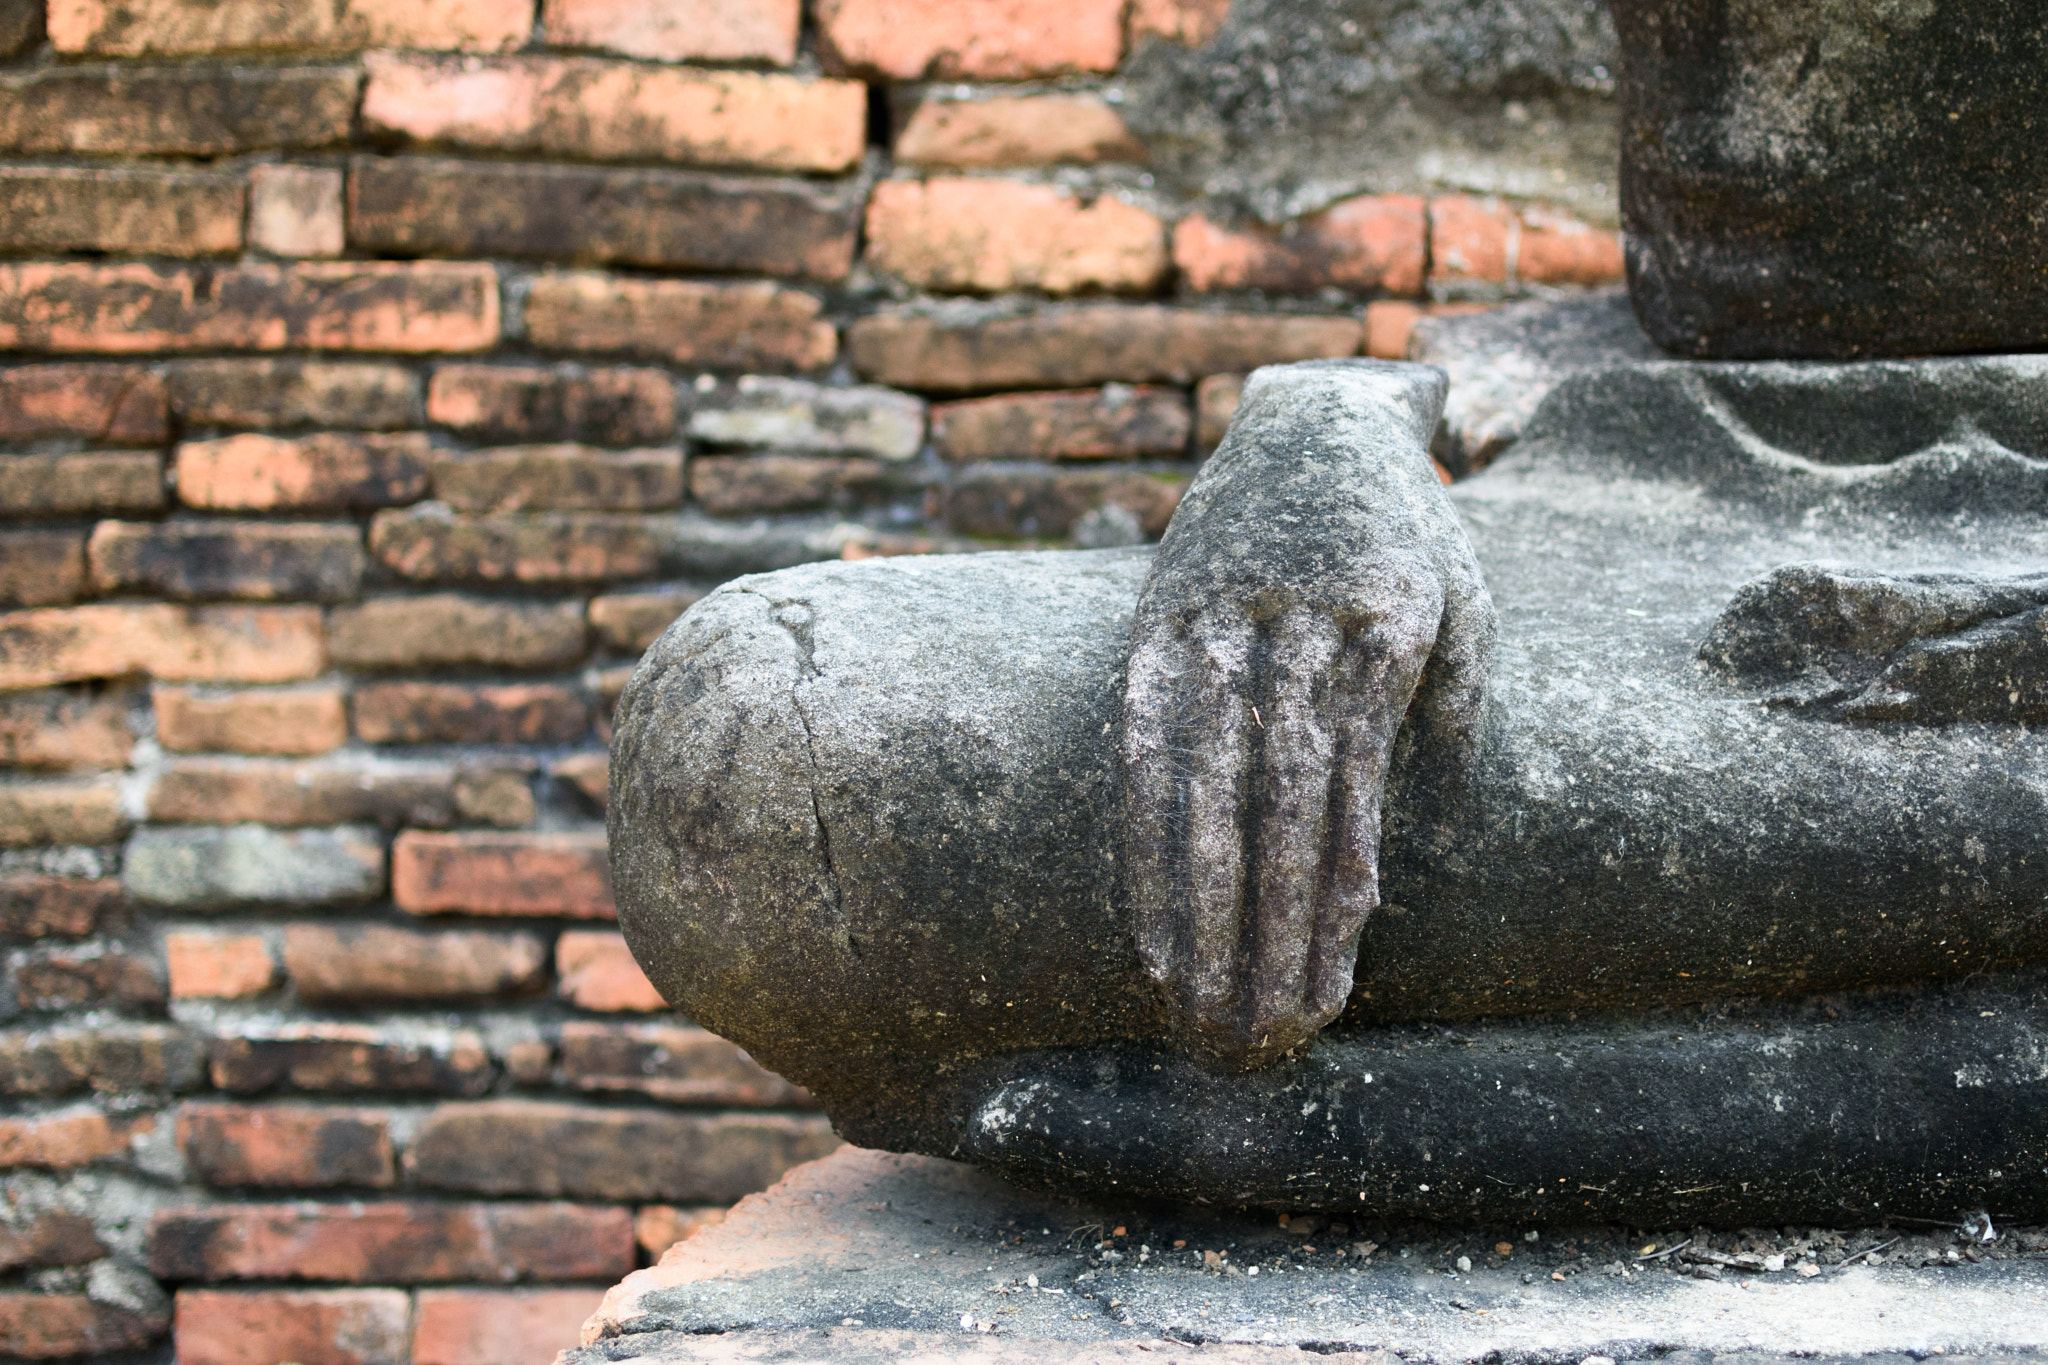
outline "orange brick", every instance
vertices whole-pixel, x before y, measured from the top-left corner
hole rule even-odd
[[[351,523],[288,523],[211,519],[203,521],[142,522],[102,521],[94,529],[87,548],[93,584],[100,593],[136,593],[183,600],[344,601],[356,598],[366,561],[359,530]]]
[[[583,737],[590,726],[589,708],[580,694],[564,686],[541,683],[476,684],[427,682],[391,682],[360,685],[354,695],[354,721],[357,737],[372,744],[520,744],[573,742]]]
[[[1365,314],[1366,338],[1366,354],[1374,358],[1393,360],[1405,359],[1409,337],[1415,324],[1425,314],[1422,305],[1406,301],[1382,300],[1368,304]]]
[[[282,1360],[299,1365],[407,1365],[408,1294],[396,1289],[252,1290],[186,1289],[177,1292],[174,1328],[178,1365],[274,1365]]]
[[[603,931],[564,931],[556,941],[555,960],[558,979],[557,993],[578,1007],[600,1012],[659,1011],[669,1007],[636,963],[622,935]]]
[[[533,281],[524,314],[529,341],[541,349],[622,353],[712,368],[778,372],[817,369],[831,364],[838,352],[835,328],[821,317],[822,304],[810,294],[768,283],[713,284],[679,280],[627,278],[581,271],[543,274]]]
[[[303,1003],[466,1000],[530,992],[541,984],[547,965],[546,945],[534,934],[469,931],[423,932],[377,924],[343,926],[292,924],[285,932],[285,969]]]
[[[932,411],[932,440],[943,457],[954,461],[1003,460],[1184,458],[1191,426],[1187,399],[1177,389],[1116,385],[1105,388],[1000,395],[935,405]]]
[[[1224,230],[1197,213],[1174,229],[1173,261],[1194,290],[1253,289],[1308,295],[1332,287],[1358,292],[1421,293],[1428,223],[1424,201],[1416,195],[1354,197],[1278,232],[1270,229]]]
[[[139,674],[167,681],[272,682],[299,681],[319,674],[325,663],[320,609],[308,606],[239,607],[185,607],[157,604],[106,604],[0,613],[0,690]]]
[[[241,999],[265,993],[275,981],[276,965],[264,940],[260,936],[203,932],[176,932],[166,934],[164,944],[172,999],[212,998]]]
[[[1132,0],[1128,13],[1127,22],[1130,43],[1134,49],[1141,38],[1150,36],[1192,47],[1203,46],[1220,31],[1227,17],[1230,0]]]
[[[111,1117],[97,1108],[80,1107],[29,1117],[0,1119],[0,1167],[31,1167],[70,1171],[102,1160],[126,1156],[132,1138],[155,1130],[156,1116],[144,1114]]]
[[[427,392],[428,419],[477,441],[576,441],[608,446],[655,446],[674,439],[676,428],[675,380],[665,370],[623,367],[582,371],[540,367],[455,364],[437,367]]]
[[[618,0],[542,0],[542,26],[549,45],[601,49],[635,57],[664,61],[763,61],[787,67],[795,58],[800,18],[800,0]]]
[[[413,501],[426,495],[430,447],[423,433],[376,434],[322,433],[300,438],[285,438],[249,433],[214,440],[185,442],[177,447],[174,459],[179,499],[184,505],[209,509],[274,511],[380,507]]]
[[[329,752],[347,741],[345,696],[336,685],[214,693],[187,688],[158,686],[152,693],[159,744],[174,752],[229,752],[286,756],[308,756]]]
[[[247,263],[225,267],[29,262],[0,265],[0,348],[44,351],[126,353],[165,351],[322,349],[400,352],[457,352],[487,349],[499,339],[497,276],[491,265],[465,262],[317,262],[297,264]]]
[[[1090,206],[1056,187],[991,180],[939,179],[926,182],[886,181],[874,187],[866,218],[870,263],[924,289],[994,293],[1027,287],[1059,295],[1089,289],[1144,293],[1157,285],[1168,269],[1164,227],[1156,216],[1105,193]]]
[[[1560,211],[1538,206],[1525,207],[1519,216],[1521,226],[1514,276],[1522,284],[1599,286],[1622,282],[1625,276],[1625,258],[1619,233],[1594,228]]]
[[[361,431],[383,431],[422,425],[420,379],[405,365],[387,362],[318,360],[301,357],[234,357],[176,362],[170,369],[172,405],[187,427],[274,429],[301,427],[330,427]]]
[[[821,52],[830,68],[891,79],[1022,79],[1078,72],[1115,70],[1123,50],[1123,0],[820,0],[817,9]]]
[[[446,593],[413,597],[377,599],[333,612],[331,651],[336,663],[347,668],[379,669],[475,666],[490,668],[537,668],[566,665],[580,659],[585,649],[586,627],[580,606],[573,602],[518,602]]]
[[[615,919],[604,833],[405,832],[398,836],[392,848],[392,896],[400,908],[415,914],[449,913]]]
[[[372,53],[364,58],[368,76],[361,117],[368,128],[424,142],[601,160],[643,160],[821,173],[846,172],[859,161],[865,146],[866,90],[858,82],[804,79],[779,73],[692,70],[594,58],[536,57],[444,59],[406,54]]]
[[[554,1202],[460,1203],[392,1202],[338,1204],[248,1204],[164,1209],[151,1220],[148,1265],[159,1278],[176,1280],[309,1279],[353,1283],[407,1283],[513,1279],[617,1281],[634,1266],[630,1211],[622,1207]]]
[[[1512,237],[1519,228],[1514,214],[1497,200],[1448,195],[1430,201],[1430,281],[1432,285],[1505,285],[1509,279]]]
[[[23,366],[0,371],[0,439],[27,440],[74,436],[105,444],[142,445],[162,442],[168,434],[168,388],[163,378],[138,365],[69,363]]]
[[[1147,153],[1116,110],[1099,96],[1088,94],[1049,94],[952,101],[927,99],[915,109],[896,140],[895,155],[900,162],[956,168],[991,168],[1048,165],[1058,163],[1142,162]]]
[[[134,741],[127,722],[127,693],[120,691],[91,695],[70,691],[52,690],[0,693],[0,765],[36,769],[120,768],[126,765]]]
[[[54,64],[0,76],[0,150],[28,154],[139,155],[220,157],[268,148],[320,148],[348,141],[362,78],[352,67],[266,66],[237,63],[149,66]]]
[[[259,1186],[309,1188],[340,1186],[389,1187],[397,1176],[388,1114],[375,1110],[289,1104],[258,1106],[231,1103],[187,1102],[178,1109],[175,1135],[188,1167],[202,1183],[217,1187]]]
[[[550,1365],[558,1352],[578,1347],[582,1322],[594,1312],[602,1294],[588,1289],[532,1290],[422,1290],[418,1295],[411,1357],[412,1365]]]
[[[58,52],[121,55],[297,50],[346,50],[379,47],[499,52],[522,45],[530,35],[531,0],[344,0],[315,4],[279,3],[275,0],[105,0],[48,0],[47,30],[52,45]]]
[[[727,1209],[720,1207],[679,1207],[671,1205],[644,1205],[635,1214],[635,1236],[642,1249],[657,1261],[669,1248],[707,1228],[716,1226],[725,1220]]]
[[[93,169],[37,166],[0,168],[0,243],[17,253],[90,251],[109,254],[143,254],[191,257],[239,253],[242,246],[245,189],[240,177],[208,172],[132,167]]]
[[[116,842],[127,832],[129,821],[123,810],[119,784],[113,778],[0,783],[0,848],[53,844],[96,845]]]
[[[249,245],[278,256],[299,258],[339,256],[344,248],[343,200],[344,178],[341,171],[331,168],[291,165],[259,164],[249,170]]]
[[[104,1304],[81,1294],[46,1294],[11,1290],[0,1294],[0,1355],[16,1358],[61,1359],[139,1350],[161,1337],[167,1325],[163,1315]]]

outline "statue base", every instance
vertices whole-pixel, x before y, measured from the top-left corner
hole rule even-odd
[[[2003,1227],[1989,1243],[1947,1227],[1643,1232],[1611,1226],[1533,1230],[1519,1225],[1467,1230],[1311,1215],[1280,1219],[1163,1204],[1095,1202],[1027,1192],[955,1162],[848,1148],[801,1167],[614,1288],[561,1365],[683,1365],[709,1361],[1020,1361],[1241,1362],[1359,1352],[1412,1361],[1638,1359],[1689,1351],[1762,1353],[1769,1358],[2030,1351],[2048,1348],[2048,1235]]]

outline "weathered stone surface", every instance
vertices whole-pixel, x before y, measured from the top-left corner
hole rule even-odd
[[[2043,360],[1999,357],[1850,367],[1637,363],[1565,379],[1506,457],[1451,489],[1502,616],[1470,773],[1453,782],[1429,742],[1396,747],[1380,844],[1380,906],[1365,927],[1349,1010],[1315,1050],[1256,1080],[1216,1080],[1146,1050],[1167,1028],[1138,968],[1119,865],[1121,672],[1143,555],[942,558],[809,568],[715,592],[650,651],[619,709],[610,807],[623,929],[665,997],[822,1098],[850,1138],[953,1152],[1062,1180],[1143,1181],[1231,1200],[1354,1202],[1362,1188],[1387,1209],[1536,1215],[1540,1168],[1570,1154],[1575,1216],[1740,1222],[1882,1205],[1929,1218],[1965,1202],[2048,1208],[2032,1147],[2042,1093],[2011,1062],[2038,1016],[2038,978],[1980,974],[2047,960],[2033,835],[2042,817],[2026,691],[1998,721],[1852,724],[1696,662],[1700,644],[1740,593],[1786,564],[1835,560],[1899,582],[1935,563],[1996,595],[2042,555]],[[1400,1022],[1637,1009],[1635,1020],[1462,1023],[1455,1038]],[[1366,1127],[1281,1119],[1285,1087],[1299,1081]],[[1908,641],[1923,652],[1968,655],[1983,637],[1931,615]],[[1887,1115],[1882,1158],[1830,1125],[1842,1105]],[[1230,1155],[1202,1140],[1257,1116],[1270,1149]],[[935,1079],[972,1055],[1003,1060],[952,1102]],[[1922,698],[1993,701],[1929,673]],[[1644,906],[1667,906],[1673,931],[1642,934]],[[2031,615],[1995,616],[2002,638],[2031,628]],[[804,997],[801,1020],[760,1002]],[[1942,1109],[1982,1105],[1960,1131]]]
[[[1148,1365],[1163,1360],[1234,1365],[1277,1365],[1309,1355],[1364,1365],[1396,1359],[1473,1360],[1497,1351],[1543,1351],[1563,1360],[1648,1358],[1645,1340],[1669,1344],[1674,1354],[1780,1365],[1801,1357],[1839,1362],[1909,1354],[1931,1339],[1965,1360],[2029,1353],[2048,1337],[2034,1302],[2048,1285],[2038,1262],[2010,1248],[1971,1247],[1982,1263],[1947,1263],[1955,1232],[1843,1228],[1841,1246],[1758,1229],[1742,1237],[1584,1227],[1526,1242],[1522,1223],[1462,1231],[1385,1222],[1369,1210],[1276,1219],[1106,1196],[1076,1206],[1070,1197],[1034,1195],[951,1162],[847,1149],[794,1171],[610,1291],[565,1365],[597,1365],[629,1357],[658,1365],[916,1361],[965,1365]],[[1810,1278],[1794,1268],[1892,1243],[1887,1265],[1834,1263]],[[1752,1245],[1787,1253],[1771,1271]],[[1693,1275],[1726,1260],[1720,1282]],[[1668,1255],[1641,1261],[1645,1244]]]
[[[149,827],[131,836],[123,853],[123,886],[133,898],[165,907],[204,909],[252,903],[312,904],[366,900],[381,893],[385,885],[384,841],[374,828],[356,827],[282,832],[255,825],[222,827]]]
[[[2048,253],[2048,226],[2037,210],[2048,175],[2048,31],[1996,0],[1898,12],[1861,5],[1784,14],[1746,7],[1733,13],[1714,0],[1624,0],[1613,7],[1622,46],[1622,211],[1629,238],[1631,296],[1650,336],[1676,354],[1722,358],[1887,356],[2032,348],[2048,342],[2048,280],[2033,266]]]
[[[692,440],[714,447],[868,456],[897,462],[913,459],[923,445],[926,405],[915,396],[876,386],[838,387],[778,376],[744,375],[731,382],[706,377],[694,390],[686,431]]]
[[[858,225],[858,202],[848,195],[790,181],[741,180],[662,170],[358,157],[349,173],[349,237],[358,247],[389,254],[510,257],[842,279],[851,268]]]

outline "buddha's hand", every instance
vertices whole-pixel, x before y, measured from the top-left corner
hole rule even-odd
[[[1187,1046],[1215,1065],[1248,1070],[1271,1062],[1338,1016],[1350,994],[1360,932],[1377,899],[1382,797],[1395,739],[1406,722],[1435,763],[1462,764],[1473,746],[1496,618],[1473,551],[1427,452],[1447,389],[1444,373],[1429,366],[1338,360],[1264,369],[1251,376],[1226,439],[1192,485],[1165,535],[1137,606],[1126,687],[1127,873],[1139,951],[1147,972],[1167,989]]]

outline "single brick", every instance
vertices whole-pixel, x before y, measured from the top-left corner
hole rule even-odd
[[[285,756],[311,756],[337,749],[347,738],[346,705],[342,689],[329,683],[315,686],[219,692],[182,687],[157,686],[152,692],[158,742],[170,752],[231,752]]]
[[[1434,287],[1504,286],[1509,282],[1512,248],[1510,239],[1518,234],[1519,224],[1513,211],[1495,199],[1457,195],[1436,198],[1429,202],[1430,234],[1430,284]]]
[[[17,1291],[0,1292],[0,1355],[25,1359],[66,1359],[140,1350],[162,1337],[168,1325],[167,1316],[153,1309],[145,1311],[97,1301],[81,1293],[44,1293]]]
[[[371,53],[363,59],[368,77],[362,107],[363,124],[373,132],[464,147],[595,160],[635,160],[828,174],[850,170],[860,161],[866,138],[866,90],[860,83],[741,71],[709,71],[579,57],[438,58],[411,54]]]
[[[384,845],[377,830],[363,826],[279,832],[257,824],[225,827],[147,827],[134,834],[126,845],[123,862],[123,885],[132,899],[187,911],[250,904],[310,905],[359,901],[377,897],[384,889]]]
[[[1215,449],[1221,442],[1240,402],[1246,376],[1239,374],[1220,374],[1205,377],[1197,383],[1195,390],[1196,442],[1199,451],[1206,453]],[[1371,309],[1383,306],[1375,303],[1367,310],[1370,324]]]
[[[716,1226],[724,1221],[728,1210],[721,1207],[678,1207],[673,1205],[652,1204],[640,1206],[635,1215],[635,1235],[640,1247],[657,1262],[669,1248],[707,1228]]]
[[[608,595],[592,599],[588,610],[590,624],[602,643],[616,650],[638,654],[646,649],[677,618],[703,594],[695,589],[666,589],[653,591]]]
[[[419,379],[404,366],[381,362],[311,360],[295,358],[230,358],[180,361],[170,367],[171,402],[189,429],[210,427],[274,429],[317,426],[378,430],[418,426],[423,419]]]
[[[410,1304],[406,1292],[397,1289],[231,1290],[184,1288],[177,1292],[174,1323],[178,1365],[273,1365],[284,1360],[299,1365],[407,1365]]]
[[[501,828],[518,828],[531,825],[537,816],[538,808],[529,776],[530,766],[500,768],[476,767],[458,773],[453,790],[457,814],[465,822],[486,824]]]
[[[1028,288],[1062,295],[1087,290],[1146,293],[1157,286],[1169,268],[1164,226],[1156,216],[1106,193],[1087,205],[1063,188],[998,180],[936,179],[928,181],[888,180],[874,186],[865,218],[869,262],[919,288],[989,293]]]
[[[454,767],[445,763],[401,763],[383,759],[308,762],[257,758],[253,759],[191,759],[174,762],[159,770],[147,796],[149,816],[154,821],[212,825],[260,823],[281,826],[359,824],[444,826],[453,822]]]
[[[343,213],[343,172],[333,168],[280,164],[258,164],[249,173],[249,242],[253,248],[292,259],[339,256],[346,246]]]
[[[1068,470],[981,464],[963,471],[940,495],[941,514],[949,527],[962,534],[1000,538],[1067,537],[1084,515],[1102,506],[1116,506],[1132,514],[1149,537],[1161,535],[1187,484],[1186,476],[1133,470]]]
[[[614,452],[571,444],[524,446],[474,452],[435,452],[430,470],[434,497],[462,512],[497,513],[539,509],[639,511],[678,506],[683,494],[683,458],[681,449],[642,449]]]
[[[97,1107],[76,1107],[44,1114],[0,1119],[0,1168],[32,1167],[55,1170],[73,1170],[104,1160],[126,1157],[131,1139],[155,1131],[156,1116],[146,1113],[111,1116]]]
[[[48,30],[52,46],[59,52],[126,56],[251,51],[347,50],[388,47],[488,52],[523,46],[531,31],[532,12],[529,0],[437,0],[429,5],[398,0],[343,0],[311,5],[249,0],[49,0]]]
[[[618,277],[595,272],[553,272],[533,280],[524,315],[528,339],[540,349],[621,353],[719,369],[779,371],[820,369],[831,364],[837,354],[837,336],[818,299],[807,293],[764,282],[723,284]]]
[[[50,1209],[36,1215],[26,1228],[0,1226],[0,1273],[13,1273],[20,1270],[88,1264],[108,1254],[108,1249],[98,1238],[90,1221],[76,1214]]]
[[[419,1291],[412,1343],[411,1365],[550,1365],[559,1352],[578,1347],[582,1323],[594,1310],[595,1296],[587,1289],[527,1290],[458,1289]]]
[[[508,1079],[516,1085],[527,1086],[547,1085],[551,1080],[553,1048],[543,1039],[527,1039],[512,1043],[504,1049],[505,1070]]]
[[[271,682],[297,681],[317,674],[325,666],[320,611],[312,607],[183,607],[160,604],[106,604],[0,613],[0,690],[139,674],[170,681]]]
[[[665,170],[458,161],[424,157],[358,158],[352,163],[349,178],[349,239],[357,247],[374,253],[418,256],[511,257],[843,279],[851,269],[859,223],[858,198],[798,181],[767,182]]]
[[[469,931],[424,932],[381,925],[340,926],[295,924],[286,927],[284,956],[286,972],[303,1003],[477,1000],[536,991],[543,982],[549,960],[545,943],[534,934]]]
[[[213,1187],[324,1188],[338,1186],[389,1187],[396,1176],[389,1116],[382,1111],[305,1105],[256,1105],[187,1101],[176,1112],[176,1138],[193,1178]]]
[[[569,1084],[584,1091],[640,1093],[664,1102],[746,1107],[809,1108],[815,1104],[806,1090],[764,1069],[739,1047],[702,1029],[686,1024],[646,1023],[619,1024],[573,1021],[563,1024],[559,1063]]]
[[[788,67],[796,56],[801,0],[754,0],[738,5],[725,0],[543,0],[541,15],[546,40],[551,46],[592,48],[655,61],[757,61]]]
[[[111,1095],[193,1089],[200,1078],[200,1044],[179,1028],[162,1025],[100,1024],[84,1028],[57,1028],[29,1034],[0,1034],[0,1095],[62,1095],[86,1088]]]
[[[457,364],[438,367],[429,386],[427,404],[429,420],[480,441],[562,440],[612,446],[660,445],[675,438],[676,400],[674,380],[663,370],[626,367],[591,369]]]
[[[39,43],[44,35],[42,0],[0,0],[0,56],[11,57],[21,53]]]
[[[393,846],[392,896],[400,908],[415,914],[452,913],[501,916],[546,916],[615,919],[603,832],[507,833],[406,831]]]
[[[323,433],[292,439],[249,433],[212,440],[183,442],[176,449],[174,461],[179,500],[188,506],[217,510],[296,511],[381,507],[415,501],[427,492],[431,451],[426,437],[419,433],[383,434]]]
[[[1123,51],[1123,0],[886,0],[820,0],[816,8],[820,49],[828,68],[870,77],[907,81],[923,78],[1008,80],[1115,70]]]
[[[424,582],[505,583],[576,583],[650,577],[660,569],[664,529],[654,517],[574,513],[540,513],[482,517],[455,513],[437,503],[377,513],[369,526],[368,547],[380,563],[402,577]]]
[[[1514,275],[1517,283],[1553,286],[1601,286],[1619,283],[1625,278],[1625,263],[1621,236],[1616,232],[1594,228],[1557,209],[1529,205],[1521,211]]]
[[[171,998],[176,999],[242,999],[266,993],[276,980],[276,966],[264,939],[258,935],[202,932],[174,932],[165,934],[164,942]]]
[[[128,725],[128,693],[119,690],[96,693],[72,690],[41,690],[0,694],[0,766],[40,769],[120,768],[127,764],[134,741]]]
[[[1006,395],[941,404],[933,409],[933,439],[943,457],[956,461],[997,460],[1181,458],[1187,449],[1191,420],[1187,398],[1176,389],[1111,385],[1097,389]]]
[[[32,262],[0,265],[0,347],[26,350],[123,353],[164,351],[321,349],[399,352],[457,352],[487,349],[498,341],[499,301],[495,268],[487,264],[462,262],[254,262],[225,266]]]
[[[109,778],[0,782],[0,847],[19,847],[49,844],[99,845],[118,841],[126,832],[130,822],[123,811],[118,780]]]
[[[191,257],[239,253],[242,246],[245,190],[241,177],[211,172],[130,167],[97,169],[39,166],[0,167],[0,246],[12,252],[143,254]]]
[[[168,435],[168,394],[165,379],[150,370],[130,364],[62,363],[21,366],[0,370],[0,439],[28,441],[56,437],[79,437],[93,442],[117,445],[148,445],[161,443]],[[11,511],[26,510],[10,499],[5,502]]]
[[[1405,359],[1409,340],[1416,322],[1426,315],[1423,305],[1404,301],[1384,300],[1368,304],[1365,314],[1366,339],[1365,353],[1373,358],[1392,360]]]
[[[271,148],[319,148],[348,142],[361,79],[350,67],[179,66],[141,67],[120,64],[107,66],[56,65],[0,76],[0,150],[31,155],[167,156],[218,157]]]
[[[1194,291],[1256,289],[1278,293],[1315,294],[1326,288],[1419,296],[1423,287],[1429,223],[1425,201],[1417,195],[1355,196],[1279,230],[1264,228],[1225,230],[1198,213],[1178,223],[1173,235],[1173,262]]]
[[[1131,0],[1126,19],[1129,42],[1134,50],[1142,38],[1153,37],[1191,47],[1205,46],[1221,29],[1227,18],[1230,0]]]
[[[607,798],[609,759],[607,753],[585,753],[570,755],[555,761],[549,768],[550,776],[569,784],[600,809],[606,806]]]
[[[365,684],[356,689],[353,701],[355,733],[363,741],[376,744],[550,744],[575,742],[589,732],[589,706],[576,690],[552,684],[470,684],[421,681]]]
[[[1147,152],[1114,107],[1095,94],[1045,94],[965,100],[926,99],[913,111],[896,140],[894,153],[899,162],[957,169],[1028,167],[1065,163],[1144,162]]]
[[[727,1203],[767,1187],[791,1166],[826,1155],[840,1145],[822,1116],[717,1114],[705,1115],[650,1109],[594,1109],[579,1105],[519,1100],[444,1104],[432,1112],[410,1145],[405,1162],[418,1187],[470,1193]]]
[[[58,936],[77,938],[91,934],[101,922],[119,909],[124,896],[118,879],[72,877],[42,873],[0,873],[0,937],[32,940]]]
[[[215,521],[140,523],[103,521],[94,529],[89,546],[93,580],[100,592],[138,592],[184,600],[221,599],[348,601],[357,595],[366,560],[358,529],[352,525]]]
[[[423,1040],[388,1035],[373,1027],[353,1024],[316,1023],[285,1026],[266,1036],[215,1039],[210,1048],[209,1075],[214,1087],[235,1094],[255,1094],[282,1085],[301,1091],[324,1093],[384,1091],[446,1095],[475,1095],[489,1088],[493,1071],[481,1036],[467,1031],[440,1034]]]
[[[119,945],[94,944],[49,949],[18,961],[15,966],[16,1002],[21,1009],[31,1011],[74,1010],[101,1006],[160,1007],[167,996],[164,983],[152,960],[135,954]]]
[[[404,1284],[470,1281],[492,1282],[582,1280],[613,1282],[633,1268],[634,1253],[629,1209],[565,1203],[441,1203],[393,1201],[383,1203],[236,1205],[165,1209],[153,1217],[148,1240],[149,1270],[159,1278],[175,1280],[292,1279]]]
[[[800,510],[825,506],[839,500],[842,495],[857,495],[875,490],[883,482],[885,467],[875,460],[822,456],[764,454],[741,456],[696,456],[689,464],[689,486],[692,499],[711,513],[725,515]]]
[[[123,452],[8,455],[0,459],[0,504],[15,516],[142,512],[160,510],[168,500],[162,477],[162,461],[155,452]]]
[[[648,1012],[665,1010],[669,1007],[633,959],[622,935],[605,931],[566,931],[558,937],[555,950],[558,995],[579,1008],[604,1012]]]
[[[702,377],[694,387],[687,431],[692,440],[711,446],[809,453],[868,456],[893,461],[913,460],[923,446],[927,405],[915,396],[876,386],[831,386],[800,379],[745,374],[732,382]]]
[[[1357,318],[1215,313],[1148,305],[1095,304],[1053,308],[1019,316],[975,309],[939,315],[895,311],[862,318],[849,329],[848,350],[855,369],[868,379],[902,388],[960,391],[1077,387],[1109,381],[1190,383],[1205,373],[1246,372],[1261,365],[1354,355],[1363,336]]]
[[[62,605],[85,595],[88,586],[85,568],[85,535],[79,530],[0,530],[0,607]]]
[[[541,668],[575,663],[585,651],[585,626],[579,604],[506,601],[445,593],[414,597],[376,599],[332,612],[330,654],[338,666],[360,669],[459,667]]]

